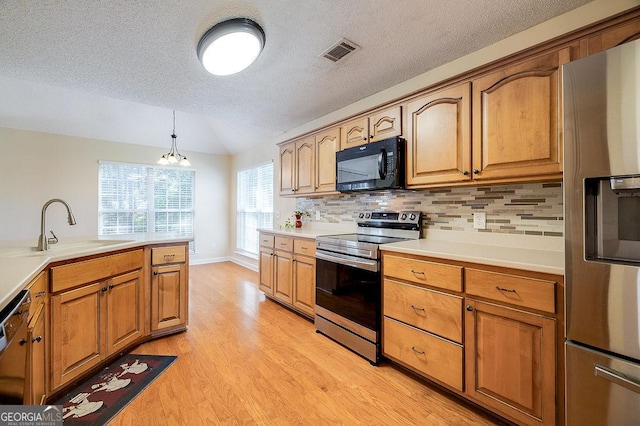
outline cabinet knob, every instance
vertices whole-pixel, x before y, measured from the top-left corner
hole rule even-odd
[[[374,137],[375,136],[371,135],[370,134],[369,139],[373,139]]]
[[[22,338],[21,340],[20,338],[19,344],[22,346],[26,344],[27,343],[26,339]]]
[[[159,275],[158,274],[158,271],[154,271],[153,274],[155,276]]]
[[[107,288],[112,289],[116,286],[112,284],[110,285],[109,286],[109,287]]]
[[[32,341],[33,343],[37,342],[41,342],[42,338],[40,335],[38,336],[33,338]]]
[[[471,305],[467,305],[466,308],[466,310],[470,312],[473,311],[473,307]]]
[[[102,293],[103,292],[106,292],[107,291],[107,287],[105,287],[101,288]]]
[[[475,174],[479,174],[481,172],[477,169],[473,169],[473,173]]]
[[[463,173],[462,174],[466,176],[467,175],[470,173],[466,170],[465,170],[461,172]]]

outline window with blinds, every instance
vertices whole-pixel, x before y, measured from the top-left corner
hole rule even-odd
[[[195,174],[194,170],[121,163],[99,162],[99,198],[98,219],[99,235],[107,235],[141,233],[168,232],[186,236],[193,236],[194,212],[194,194]]]
[[[257,258],[259,245],[258,241],[259,237],[257,229],[263,227],[271,227],[273,219],[273,163],[268,163],[242,170],[237,173],[237,236],[236,247],[238,251]]]

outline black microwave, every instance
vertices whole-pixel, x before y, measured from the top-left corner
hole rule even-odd
[[[336,153],[336,191],[346,192],[403,188],[405,177],[405,140],[400,137],[396,137],[346,149]]]

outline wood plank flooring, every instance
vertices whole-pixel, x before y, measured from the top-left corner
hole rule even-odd
[[[383,362],[377,367],[322,335],[317,334],[312,323],[268,299],[257,288],[258,273],[228,262],[190,267],[190,323],[187,332],[142,344],[132,352],[143,354],[178,355],[177,361],[119,414],[109,425],[188,425],[221,424],[300,425],[494,425],[503,423],[487,414],[404,372],[387,362]]]

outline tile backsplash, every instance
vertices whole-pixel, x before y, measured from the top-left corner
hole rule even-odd
[[[520,184],[500,186],[448,188],[416,191],[403,190],[397,191],[382,191],[335,195],[318,198],[297,198],[295,209],[309,211],[310,217],[306,221],[326,223],[353,223],[356,219],[356,212],[364,210],[418,210],[423,212],[423,231],[434,229],[453,231],[484,232],[559,237],[563,237],[563,198],[562,183],[552,183]],[[473,229],[473,212],[485,212],[487,225],[485,230]],[[316,211],[320,211],[320,221],[316,220]]]

